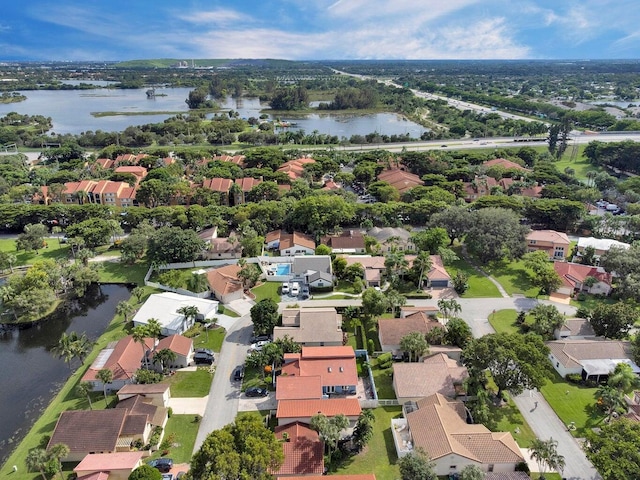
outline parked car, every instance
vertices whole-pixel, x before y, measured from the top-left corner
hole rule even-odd
[[[158,458],[148,462],[148,465],[157,469],[162,473],[168,473],[173,466],[173,459],[169,458]]]
[[[206,364],[211,365],[214,361],[214,355],[212,351],[207,349],[198,349],[194,354],[194,363],[199,364]]]
[[[263,347],[272,342],[269,340],[263,340],[252,344],[249,349],[249,352],[257,351],[261,351]]]
[[[236,381],[241,381],[244,377],[244,366],[242,365],[238,365],[234,371],[233,376],[233,380]]]
[[[269,335],[255,335],[251,337],[250,342],[252,344],[262,341],[271,340],[271,336]]]
[[[300,287],[298,282],[294,282],[291,287],[290,294],[293,296],[298,296],[300,292]]]
[[[162,476],[162,480],[173,480],[174,477],[173,474],[169,473],[163,473]]]
[[[287,283],[283,283],[281,288],[282,294],[288,294],[289,292],[289,284]]]
[[[213,356],[214,354],[214,353],[211,349],[201,348],[197,348],[193,351],[196,353],[202,353]]]
[[[309,286],[306,284],[302,286],[301,291],[302,294],[309,294]]]
[[[269,393],[267,389],[259,387],[250,387],[252,388],[248,388],[245,392],[246,397],[264,397],[268,396]]]

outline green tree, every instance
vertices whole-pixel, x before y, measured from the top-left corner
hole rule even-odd
[[[433,463],[428,456],[425,451],[420,448],[417,448],[398,460],[399,465],[401,478],[403,480],[437,480],[437,477]]]
[[[597,431],[588,431],[586,436],[585,453],[594,466],[605,480],[615,480],[636,478],[640,468],[640,457],[638,453],[640,449],[640,423],[625,419],[621,419],[604,425]]]
[[[163,376],[161,373],[150,370],[146,368],[141,368],[136,371],[134,376],[137,384],[154,384],[159,383],[163,380]]]
[[[109,243],[112,236],[116,234],[121,234],[122,230],[118,224],[113,223],[108,220],[100,218],[90,218],[90,219],[71,225],[66,230],[67,237],[79,237],[83,239],[87,248],[92,248]]]
[[[107,401],[107,396],[106,385],[113,381],[113,372],[107,368],[103,368],[97,372],[96,376],[103,384],[103,392],[105,400],[105,404]]]
[[[269,334],[273,332],[273,328],[277,325],[278,319],[278,306],[272,299],[268,298],[260,301],[250,308],[250,313],[251,319],[254,326],[254,330],[255,334]]]
[[[315,255],[331,255],[331,248],[326,245],[322,244],[319,244],[315,249]]]
[[[632,299],[636,301],[640,301],[640,242],[634,242],[628,249],[617,247],[613,247],[604,255],[600,258],[600,264],[607,272],[616,272],[615,282],[616,288],[616,292],[622,299]]]
[[[127,323],[130,315],[132,315],[135,311],[135,307],[127,301],[123,300],[123,301],[119,302],[116,308],[116,315],[120,315],[124,318],[124,322]]]
[[[554,331],[562,326],[565,319],[555,306],[551,305],[539,304],[529,312],[533,318],[533,322],[530,329],[547,340],[553,338]]]
[[[185,331],[195,322],[200,312],[198,307],[194,305],[190,305],[188,306],[184,306],[178,309],[178,313],[184,316],[183,324],[182,326],[182,330]]]
[[[448,322],[449,318],[461,312],[461,305],[454,299],[440,299],[437,303],[438,307],[444,318],[445,323]]]
[[[320,437],[323,441],[327,450],[328,457],[331,458],[332,452],[337,446],[342,431],[349,427],[349,420],[344,414],[338,414],[332,417],[327,417],[321,413],[311,417],[310,426],[313,430],[317,431]]]
[[[141,344],[143,354],[141,358],[141,363],[143,363],[146,369],[148,368],[147,359],[147,354],[148,348],[147,343],[147,339],[149,335],[147,327],[143,325],[138,326],[134,327],[131,333],[134,342]]]
[[[56,464],[60,478],[63,478],[62,465],[62,460],[68,456],[70,452],[70,448],[65,444],[61,443],[58,443],[49,448],[49,454],[50,458],[56,462]]]
[[[471,226],[473,221],[472,216],[467,207],[453,206],[442,211],[434,213],[431,217],[430,221],[430,225],[436,227],[441,227],[445,229],[450,240],[450,244],[451,246],[456,239],[461,240],[464,235]]]
[[[143,287],[136,287],[132,290],[132,294],[136,299],[139,304],[140,303],[145,293],[145,291]]]
[[[279,469],[283,462],[283,451],[274,434],[265,426],[260,418],[250,416],[240,417],[233,423],[210,433],[200,448],[192,457],[190,470],[185,478],[194,480],[205,479],[239,479],[268,480],[272,478],[271,472]]]
[[[450,244],[451,240],[447,234],[447,229],[440,227],[434,227],[429,229],[423,230],[412,234],[411,238],[417,249],[432,254],[437,254],[439,249]]]
[[[45,242],[44,239],[48,232],[46,226],[39,224],[27,224],[24,229],[23,233],[19,235],[16,241],[16,250],[24,250],[28,252],[33,251],[37,251],[44,247]]]
[[[62,359],[67,363],[69,370],[71,370],[71,362],[76,355],[76,351],[73,342],[74,341],[73,337],[65,332],[63,332],[58,342],[52,349],[52,353],[58,357]]]
[[[93,386],[91,382],[83,381],[76,386],[76,394],[82,397],[86,397],[91,411],[92,409],[92,404],[90,394],[93,390]]]
[[[172,349],[165,348],[155,352],[153,359],[153,363],[159,363],[161,368],[161,372],[165,374],[165,366],[169,363],[175,361],[177,357],[176,353]]]
[[[49,456],[45,450],[41,448],[36,447],[29,450],[28,454],[25,460],[25,462],[29,471],[39,471],[43,479],[43,480],[47,480],[45,473],[46,468],[49,461]]]
[[[624,399],[623,393],[618,389],[608,385],[600,385],[596,391],[597,403],[604,411],[607,415],[607,421],[610,421],[614,414],[615,413],[622,413],[626,411],[627,405]]]
[[[373,318],[381,315],[385,313],[389,305],[385,296],[384,293],[374,288],[367,288],[362,294],[362,311],[365,321],[366,322],[370,322]]]
[[[453,288],[458,295],[462,295],[466,292],[469,287],[469,282],[468,284],[469,276],[464,271],[458,270],[455,274],[452,279]]]
[[[139,234],[132,234],[122,240],[120,245],[121,255],[121,262],[131,265],[143,257],[147,246],[147,238]]]
[[[638,317],[637,311],[630,303],[618,302],[613,304],[604,304],[599,302],[591,312],[590,321],[596,335],[614,339],[621,339],[626,337],[634,324]]]
[[[162,475],[159,470],[146,464],[142,464],[141,466],[132,471],[127,480],[162,480]]]
[[[238,278],[243,282],[243,288],[248,289],[253,287],[258,281],[262,273],[257,265],[253,263],[246,262],[245,258],[240,260],[238,264],[241,268],[238,274]]]
[[[484,480],[486,476],[485,472],[477,465],[466,465],[460,472],[460,480]]]
[[[413,332],[403,336],[400,340],[400,349],[409,354],[409,362],[419,361],[420,357],[428,353],[429,347],[423,334],[419,332]]]
[[[363,409],[359,417],[353,432],[353,439],[358,450],[362,450],[369,442],[373,436],[375,417],[372,409]]]
[[[446,323],[446,332],[444,336],[444,341],[448,344],[463,348],[471,341],[473,337],[471,328],[462,318],[453,317]]]
[[[538,251],[526,253],[523,257],[525,267],[530,270],[529,275],[531,283],[535,286],[540,287],[540,294],[548,295],[559,288],[562,284],[562,280],[553,267],[553,263],[549,261],[548,255],[545,251],[539,250]]]
[[[468,369],[471,376],[479,377],[483,371],[488,370],[491,374],[498,388],[498,398],[505,389],[514,395],[520,394],[524,389],[541,388],[552,373],[552,369],[547,357],[549,352],[548,348],[537,334],[529,333],[525,335],[505,333],[489,334],[473,340],[465,347],[462,353],[463,362]]]
[[[3,271],[9,267],[10,273],[13,273],[13,266],[17,261],[17,256],[8,252],[0,252],[0,271],[4,272]]]
[[[417,279],[417,283],[416,285],[417,289],[422,289],[424,276],[430,271],[432,267],[432,263],[431,258],[429,252],[425,251],[420,251],[414,260],[411,268],[412,272]]]
[[[615,368],[608,378],[608,385],[627,395],[640,387],[640,379],[629,364],[622,362],[617,364]]]
[[[192,230],[184,230],[178,227],[161,227],[149,240],[147,257],[153,265],[163,265],[174,262],[192,262],[200,255],[204,247],[204,241]]]
[[[527,251],[525,239],[530,228],[520,224],[520,216],[511,210],[490,207],[477,210],[472,215],[473,222],[466,234],[465,241],[468,250],[484,263],[505,258],[513,259],[518,258]]]
[[[548,440],[542,440],[537,438],[532,440],[530,448],[531,452],[531,456],[537,463],[540,474],[540,478],[544,480],[547,469],[564,471],[565,463],[564,457],[557,452],[558,442],[552,438]]]

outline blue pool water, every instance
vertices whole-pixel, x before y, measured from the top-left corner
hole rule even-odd
[[[288,275],[290,274],[291,266],[290,264],[277,264],[276,267],[276,275]]]

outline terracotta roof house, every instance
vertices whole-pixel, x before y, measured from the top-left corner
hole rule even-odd
[[[577,248],[578,256],[582,256],[587,247],[592,247],[595,251],[595,258],[599,260],[600,256],[605,254],[613,247],[625,249],[630,249],[630,244],[611,239],[599,239],[592,237],[582,237],[578,239]]]
[[[273,333],[273,340],[281,339],[288,336],[303,346],[339,346],[343,344],[342,317],[333,307],[327,307],[323,308],[285,308],[282,313],[282,326],[275,326]]]
[[[583,291],[593,294],[602,294],[607,295],[611,292],[612,274],[608,273],[601,267],[580,264],[568,262],[561,262],[555,261],[553,267],[562,280],[562,285],[556,292],[565,295],[571,295],[575,292],[579,292]],[[598,281],[590,287],[586,286],[585,282],[588,277],[593,277]]]
[[[161,407],[167,407],[169,399],[171,398],[169,385],[165,383],[159,383],[155,384],[128,384],[121,388],[117,394],[119,402],[135,396],[141,396],[150,401],[154,405]]]
[[[462,402],[452,401],[437,393],[403,407],[404,419],[392,419],[392,429],[395,446],[399,457],[403,457],[417,448],[422,448],[434,463],[437,475],[444,476],[460,472],[466,465],[473,464],[485,471],[498,472],[515,472],[516,465],[525,459],[510,432],[492,432],[483,425],[477,424],[468,424],[466,420],[466,410]]]
[[[102,369],[107,369],[111,370],[113,377],[112,382],[107,385],[107,388],[111,390],[118,390],[126,385],[134,382],[135,373],[143,364],[143,353],[142,346],[134,341],[132,336],[128,335],[120,340],[109,344],[106,348],[102,350],[89,368],[82,377],[82,381],[91,383],[94,391],[103,391],[103,382],[97,378],[97,373]],[[154,346],[154,340],[150,338],[146,340],[146,349],[151,350]]]
[[[322,238],[320,243],[328,246],[332,249],[332,253],[337,254],[343,253],[344,254],[365,253],[366,250],[364,236],[362,232],[354,230],[348,230],[337,236],[325,236]]]
[[[468,376],[467,369],[443,353],[439,353],[426,358],[421,362],[406,363],[402,362],[393,364],[393,386],[398,400],[401,405],[407,402],[415,402],[422,398],[438,393],[449,398],[455,398],[457,394],[456,387],[460,387]]]
[[[286,174],[290,179],[292,181],[296,180],[302,177],[304,172],[304,167],[306,164],[315,163],[314,159],[307,157],[303,157],[283,163],[277,170],[277,172],[281,172]]]
[[[640,373],[640,368],[632,361],[631,347],[629,341],[609,340],[597,337],[592,339],[572,340],[561,340],[546,342],[550,350],[549,358],[555,369],[563,378],[568,374],[581,374],[583,379],[592,379],[597,381],[612,372],[618,363],[628,363],[636,373]]]
[[[137,154],[122,154],[117,156],[114,163],[116,167],[121,164],[130,165],[136,165],[143,159],[148,157],[150,155],[143,153]]]
[[[137,178],[136,184],[138,184],[141,180],[145,178],[148,172],[146,168],[141,166],[119,166],[113,171],[116,173],[128,173],[133,175]]]
[[[498,182],[492,177],[484,175],[480,176],[476,175],[472,182],[465,182],[463,185],[464,200],[468,202],[472,202],[478,198],[485,196],[490,195],[493,187],[499,186]]]
[[[65,188],[61,195],[61,201],[68,204],[81,204],[92,203],[123,207],[132,206],[137,206],[136,197],[136,187],[131,187],[125,182],[117,182],[106,180],[95,181],[93,180],[84,180],[77,182],[68,182],[64,184]]]
[[[243,299],[243,285],[238,275],[242,268],[236,264],[232,264],[207,271],[207,280],[211,291],[214,297],[224,304],[229,303],[234,300]]]
[[[125,421],[125,425],[129,422],[131,418],[146,416],[146,423],[147,423],[154,427],[159,426],[164,428],[168,419],[168,408],[157,406],[151,403],[151,399],[146,399],[145,397],[138,395],[121,401],[116,405],[115,409],[126,409],[129,416]]]
[[[281,235],[286,232],[280,229],[268,232],[265,236],[265,242],[266,248],[270,250],[278,248],[280,241]]]
[[[219,302],[170,292],[165,292],[157,294],[151,294],[133,318],[133,326],[146,325],[148,321],[151,317],[157,319],[162,327],[161,334],[167,336],[177,334],[182,334],[192,326],[196,320],[203,320],[212,319],[217,313]],[[196,306],[200,312],[195,319],[191,318],[186,318],[184,314],[180,313],[181,308],[191,306]]]
[[[367,235],[376,239],[381,246],[383,252],[390,252],[394,247],[402,251],[414,252],[416,248],[411,237],[411,232],[403,228],[395,227],[375,227],[367,231]]]
[[[439,312],[439,308],[437,306],[427,305],[422,306],[404,306],[400,307],[400,318],[404,318],[415,313],[419,312],[423,312],[431,317],[436,317]]]
[[[382,318],[378,320],[378,334],[382,351],[387,352],[396,352],[400,351],[400,340],[405,336],[414,332],[425,334],[436,328],[444,328],[443,325],[423,311],[419,311],[402,318]]]
[[[447,288],[452,286],[451,282],[451,278],[444,266],[444,264],[440,255],[430,255],[431,263],[431,268],[426,275],[425,286],[429,288]],[[411,266],[415,257],[411,256],[406,256]]]
[[[111,169],[114,165],[115,161],[107,158],[100,158],[95,161],[95,165],[96,165],[103,169]]]
[[[232,156],[228,155],[216,155],[207,161],[215,161],[228,162],[233,163],[241,167],[245,166],[244,165],[245,157],[244,155],[236,155]]]
[[[528,253],[540,250],[544,251],[551,259],[558,260],[564,260],[569,254],[570,241],[568,237],[565,233],[552,230],[533,230],[526,236],[527,248]]]
[[[364,267],[364,280],[367,287],[382,287],[382,275],[386,268],[385,265],[385,257],[381,256],[359,255],[348,255],[343,257],[347,262],[348,266],[358,263]]]
[[[146,443],[149,438],[151,430],[148,415],[142,414],[131,414],[127,408],[115,408],[103,410],[96,410],[64,411],[59,417],[48,444],[47,449],[58,443],[65,443],[69,448],[71,453],[63,460],[78,462],[90,453],[106,453],[129,452],[132,442],[139,439]]]
[[[419,176],[398,168],[392,168],[394,169],[389,169],[382,172],[377,176],[378,180],[387,183],[399,191],[401,194],[415,187],[425,185]]]
[[[163,366],[165,371],[171,371],[189,366],[193,359],[194,350],[192,339],[186,337],[181,335],[171,335],[160,340],[156,345],[154,349],[151,353],[151,363],[159,372]],[[155,354],[164,349],[168,349],[172,351],[176,354],[176,358],[168,364],[162,365],[158,362],[154,361]]]
[[[127,480],[132,471],[142,464],[143,451],[133,451],[131,452],[103,453],[90,454],[86,455],[78,465],[73,470],[78,478],[102,472],[107,473],[109,480]]]
[[[202,182],[202,187],[209,190],[220,193],[221,195],[221,203],[228,205],[229,203],[229,192],[233,184],[233,180],[229,179],[215,177],[217,178],[208,179],[204,178]]]
[[[376,480],[375,474],[351,474],[349,475],[331,475],[332,480]],[[326,476],[322,476],[310,475],[312,476],[277,477],[277,480],[285,479],[288,480],[326,480]]]
[[[524,167],[516,163],[506,159],[500,158],[484,161],[481,165],[486,168],[496,167],[501,167],[507,170],[517,170],[523,172],[530,172],[531,170]]]
[[[265,243],[268,249],[278,250],[280,256],[314,255],[316,245],[314,239],[310,236],[303,233],[294,231],[290,234],[283,230],[276,230],[268,233],[265,237]]]
[[[323,399],[322,378],[320,375],[310,376],[280,375],[276,377],[276,401],[285,400],[314,399]]]
[[[214,226],[198,233],[199,238],[205,241],[205,247],[202,255],[207,259],[236,259],[241,257],[242,253],[242,247],[238,239],[233,236],[227,237],[218,237],[218,227]]]
[[[310,423],[312,417],[319,414],[323,414],[327,417],[332,417],[342,413],[349,419],[350,425],[349,429],[354,427],[361,412],[360,404],[358,398],[330,398],[321,400],[311,399],[283,400],[278,402],[276,417],[278,421],[279,426],[287,425],[296,422]]]
[[[282,375],[306,377],[311,376],[320,376],[322,383],[322,393],[326,395],[355,395],[358,381],[355,353],[352,347],[348,346],[302,346],[302,353],[285,354]]]
[[[329,180],[324,183],[322,190],[329,191],[334,191],[342,189],[342,186],[332,180]]]
[[[595,333],[589,321],[585,319],[577,318],[565,320],[562,326],[554,331],[554,337],[556,340],[569,339],[582,339],[596,337]]]
[[[284,455],[284,461],[281,467],[277,471],[271,472],[274,475],[281,477],[304,475],[322,475],[324,472],[324,445],[317,432],[313,430],[306,424],[299,422],[295,422],[285,425],[275,427],[275,435],[277,439],[281,441]]]
[[[237,205],[247,203],[246,194],[252,190],[256,186],[263,182],[262,180],[256,179],[250,177],[241,178],[235,179],[234,183],[239,187],[234,196],[234,204]]]

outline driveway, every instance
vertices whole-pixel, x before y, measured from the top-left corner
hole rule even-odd
[[[215,375],[209,393],[205,411],[199,428],[194,447],[194,452],[198,450],[210,432],[221,428],[234,421],[237,414],[240,394],[240,383],[231,381],[232,373],[236,366],[244,363],[246,356],[246,352],[253,329],[253,325],[248,314],[238,318],[229,326],[220,352],[217,356]]]
[[[174,414],[187,414],[204,416],[208,400],[208,396],[204,397],[195,397],[179,398],[173,397],[169,399],[168,407],[172,408]]]
[[[538,438],[545,440],[552,438],[558,442],[558,453],[564,456],[566,464],[562,476],[568,480],[593,480],[601,478],[586,456],[575,438],[568,432],[567,428],[556,415],[541,393],[534,391],[526,391],[513,399],[521,413]]]

